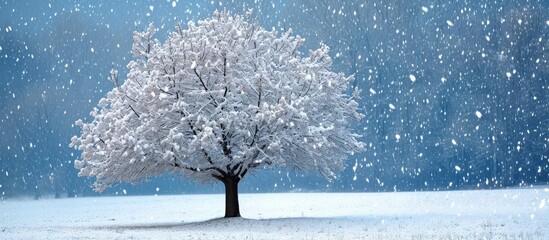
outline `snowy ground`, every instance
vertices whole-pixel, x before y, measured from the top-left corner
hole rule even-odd
[[[244,218],[222,220],[224,199],[223,195],[201,195],[114,197],[14,201],[10,200],[0,203],[0,239],[549,239],[549,188],[483,191],[428,192],[410,193],[295,193],[273,194],[241,194],[241,212]]]

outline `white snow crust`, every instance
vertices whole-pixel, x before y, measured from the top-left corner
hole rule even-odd
[[[364,193],[288,193],[266,194],[240,194],[240,201],[243,218],[223,219],[224,196],[219,194],[199,195],[117,197],[105,197],[19,201],[9,200],[0,203],[0,239],[546,239],[549,235],[549,212],[544,203],[549,200],[549,188],[530,189],[436,192]]]

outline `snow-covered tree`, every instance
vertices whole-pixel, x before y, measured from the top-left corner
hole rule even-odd
[[[134,34],[133,52],[135,59],[128,64],[129,71],[126,81],[115,86],[91,113],[93,119],[90,123],[76,122],[82,129],[82,136],[72,138],[71,146],[82,151],[80,159],[75,161],[76,168],[80,169],[79,176],[96,177],[95,189],[101,191],[116,182],[133,182],[167,173],[178,173],[202,183],[217,181],[223,182],[226,190],[226,217],[240,216],[237,191],[239,181],[249,172],[259,168],[274,167],[296,168],[303,171],[316,171],[329,180],[335,178],[336,172],[342,170],[347,155],[363,149],[363,145],[348,126],[351,121],[360,119],[362,115],[356,111],[358,105],[354,100],[360,91],[356,90],[350,95],[346,94],[352,77],[330,71],[332,60],[325,45],[305,56],[300,55],[299,49],[304,40],[288,31],[280,35],[275,30],[267,31],[254,21],[249,11],[246,16],[215,12],[212,18],[196,23],[189,22],[187,28],[178,25],[163,43],[154,38],[155,28],[152,23],[145,32]],[[117,72],[113,70],[112,79],[116,79]]]

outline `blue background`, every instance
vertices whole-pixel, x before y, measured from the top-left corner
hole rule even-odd
[[[240,188],[241,192],[310,191],[402,191],[497,188],[546,184],[549,180],[549,1],[436,1],[278,1],[255,3],[251,1],[13,1],[0,2],[0,198],[31,197],[68,197],[97,195],[89,187],[93,179],[78,178],[73,162],[80,153],[68,147],[71,137],[80,133],[73,121],[81,118],[90,121],[89,112],[113,86],[108,79],[110,68],[116,68],[125,76],[125,66],[131,59],[131,39],[133,31],[143,31],[151,21],[160,29],[157,36],[162,40],[177,22],[195,21],[209,17],[216,8],[243,14],[248,8],[254,8],[256,16],[263,26],[281,31],[292,28],[294,34],[306,37],[302,52],[318,48],[322,41],[330,46],[335,70],[356,75],[353,85],[362,89],[361,110],[367,117],[353,125],[367,145],[366,152],[349,156],[346,169],[336,181],[328,182],[312,173],[303,173],[290,169],[261,170],[247,177]],[[172,194],[222,191],[219,185],[200,186],[178,176],[167,175],[140,186],[120,184],[102,194]]]

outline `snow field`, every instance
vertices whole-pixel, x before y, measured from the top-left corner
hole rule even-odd
[[[224,196],[219,194],[201,195],[112,197],[14,201],[8,200],[0,203],[0,239],[549,239],[549,212],[544,203],[549,200],[549,188],[481,191],[374,193],[288,193],[266,194],[240,194],[241,212],[244,218],[222,219],[224,212]]]

